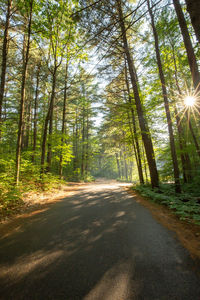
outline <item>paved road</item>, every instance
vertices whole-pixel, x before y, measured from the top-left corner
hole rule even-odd
[[[172,233],[155,221],[148,210],[140,205],[117,183],[106,184],[101,182],[82,186],[74,194],[51,206],[45,211],[15,220],[11,224],[14,230],[0,238],[0,299],[8,299],[43,300],[52,299],[77,300],[81,299],[88,300],[127,300],[131,299],[158,300],[175,299],[200,300],[200,281],[193,271],[193,264],[187,252],[177,241]],[[5,230],[5,225],[0,225],[0,233]]]

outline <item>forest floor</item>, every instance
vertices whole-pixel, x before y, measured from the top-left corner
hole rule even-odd
[[[140,204],[148,208],[155,219],[164,226],[170,230],[176,233],[177,237],[183,246],[189,251],[192,258],[200,261],[200,226],[190,223],[186,221],[181,221],[170,209],[163,205],[157,204],[150,201],[146,198],[141,196],[138,192],[134,191],[130,188],[131,184],[124,183],[120,183],[121,186],[126,190],[129,194],[134,196],[134,200]],[[65,186],[65,184],[60,185],[59,188],[55,188],[48,191],[39,192],[28,192],[23,194],[23,198],[24,204],[19,206],[19,208],[11,212],[11,214],[6,216],[0,215],[0,223],[4,224],[8,222],[13,219],[36,214],[44,210],[53,204],[60,201],[66,197],[72,196],[82,187],[91,183],[68,182]],[[113,180],[108,182],[111,184],[119,184],[115,181]],[[104,181],[101,179],[96,181],[99,182]]]

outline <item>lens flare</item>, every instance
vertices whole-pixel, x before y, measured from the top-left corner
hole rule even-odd
[[[184,98],[184,102],[185,106],[190,107],[194,106],[196,101],[196,98],[193,96],[187,96]]]

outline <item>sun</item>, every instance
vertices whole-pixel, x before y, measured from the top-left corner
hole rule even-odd
[[[196,102],[196,98],[193,96],[189,96],[189,95],[184,98],[184,103],[186,107],[193,107],[194,106]]]

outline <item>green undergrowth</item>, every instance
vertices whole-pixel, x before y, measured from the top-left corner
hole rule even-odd
[[[42,192],[53,189],[59,189],[62,184],[66,184],[65,180],[60,180],[59,176],[53,175],[49,173],[44,174],[41,178],[40,170],[34,166],[29,164],[29,168],[23,166],[20,178],[20,182],[18,186],[16,186],[14,178],[15,174],[14,173],[14,167],[13,169],[14,162],[8,162],[5,168],[6,172],[0,172],[0,219],[10,215],[17,213],[23,207],[24,203],[23,198],[23,194],[29,192]],[[0,168],[3,166],[0,164]]]
[[[164,205],[171,209],[181,220],[186,220],[193,223],[200,225],[200,192],[198,186],[186,185],[182,188],[182,193],[177,195],[174,191],[174,186],[171,184],[162,184],[159,189],[152,190],[151,185],[138,185],[133,187],[134,190],[138,191],[141,195],[149,198],[152,202]]]
[[[83,179],[81,177],[77,179],[76,175],[73,179],[71,178],[66,178],[61,180],[59,176],[51,173],[45,173],[41,175],[41,170],[39,165],[35,165],[28,160],[22,158],[21,167],[20,178],[20,182],[18,186],[16,186],[15,181],[15,160],[11,158],[8,160],[0,159],[0,219],[3,219],[8,216],[14,214],[18,213],[24,205],[23,195],[29,193],[29,192],[34,193],[49,191],[56,189],[60,189],[62,185],[66,185],[68,181],[72,180],[76,182],[91,182],[95,180],[89,173],[88,176]]]

